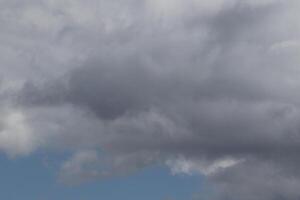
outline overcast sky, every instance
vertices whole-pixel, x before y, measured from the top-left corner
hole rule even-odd
[[[300,198],[300,25],[300,2],[296,0],[84,0],[0,0],[0,140],[1,162],[11,170],[0,170],[7,178],[0,180],[2,186],[11,178],[17,182],[31,167],[43,175],[52,174],[55,180],[46,179],[40,182],[28,180],[26,184],[35,186],[49,181],[61,187],[77,187],[84,191],[90,183],[112,183],[104,186],[113,191],[118,187],[112,180],[123,176],[124,184],[138,176],[136,181],[145,187],[154,187],[146,181],[151,177],[170,185],[167,193],[163,193],[163,187],[152,192],[164,195],[153,196],[153,200],[281,200],[295,200]],[[196,177],[201,183],[176,185],[175,181],[191,183]],[[176,191],[187,191],[180,197],[176,198]],[[69,198],[57,195],[56,200]],[[102,197],[113,200],[123,197]],[[91,199],[101,196],[99,191]],[[21,196],[15,196],[13,200],[21,199]],[[154,172],[146,171],[154,167]],[[52,188],[53,194],[58,190]]]

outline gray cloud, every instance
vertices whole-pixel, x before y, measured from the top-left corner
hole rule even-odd
[[[299,181],[298,172],[286,170],[282,170],[282,165],[281,167],[279,163],[254,161],[253,160],[246,163],[235,166],[228,170],[220,173],[216,175],[212,178],[213,182],[216,183],[216,189],[219,193],[218,192],[215,199],[242,199],[240,198],[249,199],[275,199],[273,200],[282,199],[297,199],[300,194],[298,189],[299,187]]]
[[[1,119],[7,125],[10,113],[20,113],[27,133],[17,133],[26,138],[18,143],[4,143],[9,145],[0,148],[9,153],[19,154],[31,152],[39,148],[68,149],[75,153],[61,168],[61,180],[69,184],[133,172],[148,165],[160,163],[165,164],[175,173],[203,173],[216,188],[215,199],[297,199],[300,179],[297,175],[299,144],[299,79],[299,25],[297,19],[300,4],[292,0],[283,2],[275,0],[255,1],[231,1],[227,0],[211,1],[156,0],[139,2],[131,0],[124,1],[91,1],[84,3],[77,1],[46,1],[41,5],[29,0],[27,5],[5,5],[13,8],[19,14],[13,15],[3,8],[1,14],[10,18],[1,20],[3,27],[11,28],[0,32],[1,42],[12,50],[3,62],[3,72],[10,75],[2,81],[6,92],[1,91],[1,96],[12,104]],[[5,137],[7,132],[0,130],[0,141],[15,141]],[[21,35],[17,32],[24,29],[28,35]],[[23,23],[30,24],[25,30]],[[21,56],[16,60],[16,52]],[[22,67],[22,72],[15,73]]]

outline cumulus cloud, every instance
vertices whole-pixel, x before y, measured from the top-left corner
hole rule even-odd
[[[2,1],[0,8],[0,39],[2,87],[0,91],[1,109],[6,109],[0,117],[0,149],[10,154],[27,154],[39,148],[71,151],[75,154],[61,165],[61,181],[71,184],[133,172],[146,166],[159,163],[167,165],[173,173],[203,174],[216,189],[214,199],[297,199],[300,179],[297,174],[299,166],[298,153],[300,149],[299,134],[300,107],[299,56],[299,2],[292,0],[283,1],[277,0],[246,1],[226,0],[155,0],[69,1],[47,0],[39,2],[28,0],[20,4],[15,1]]]

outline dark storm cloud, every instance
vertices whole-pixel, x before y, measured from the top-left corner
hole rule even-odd
[[[300,4],[295,1],[208,1],[153,1],[138,4],[134,1],[104,3],[98,9],[97,2],[92,1],[83,5],[74,0],[72,8],[61,6],[61,15],[53,14],[56,3],[44,5],[52,15],[41,15],[52,20],[52,25],[58,29],[52,33],[50,38],[63,42],[58,44],[47,41],[45,46],[54,45],[52,49],[60,49],[62,54],[46,56],[45,66],[54,63],[54,72],[40,68],[38,73],[30,74],[20,83],[9,83],[15,93],[18,104],[14,109],[21,109],[18,120],[31,127],[26,129],[30,138],[37,138],[38,144],[21,140],[21,148],[29,143],[30,148],[23,148],[28,151],[44,147],[56,149],[70,149],[77,153],[63,164],[61,171],[62,180],[70,184],[115,175],[131,172],[155,163],[164,163],[175,173],[203,173],[216,188],[215,199],[294,199],[299,195],[298,188],[300,179],[297,175],[299,164],[298,153],[300,149],[299,134],[300,109],[299,104],[299,34],[297,17]],[[119,18],[107,13],[104,8],[109,8],[121,14]],[[35,20],[40,35],[45,36],[42,31],[44,27]],[[9,125],[15,118],[4,117],[4,122]],[[106,153],[108,158],[104,159],[97,151]],[[5,150],[10,151],[11,147],[1,147]],[[56,17],[66,20],[61,23]],[[43,56],[36,56],[37,61]],[[83,6],[87,11],[79,9]],[[31,59],[28,65],[34,63]]]
[[[281,200],[282,199],[298,199],[299,195],[299,177],[298,175],[299,171],[282,170],[282,166],[278,163],[257,161],[252,160],[242,164],[237,165],[226,171],[224,171],[212,177],[212,181],[216,183],[216,188],[219,193],[214,197],[217,199],[240,199],[242,198],[247,200],[254,199],[260,200],[263,199]]]

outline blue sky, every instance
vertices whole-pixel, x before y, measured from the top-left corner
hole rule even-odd
[[[36,154],[33,156],[11,160],[2,154],[0,158],[0,173],[1,179],[0,183],[1,193],[1,198],[8,200],[19,200],[20,196],[24,200],[64,200],[68,199],[73,200],[96,200],[100,199],[113,200],[117,200],[121,199],[128,200],[166,200],[170,199],[175,200],[187,200],[192,199],[193,195],[198,192],[201,187],[201,177],[195,176],[180,175],[176,176],[172,175],[167,168],[158,166],[154,167],[148,167],[136,173],[126,176],[109,178],[109,179],[95,181],[90,183],[86,183],[76,186],[67,186],[57,182],[57,173],[56,164],[61,158],[56,155],[51,156],[43,154]]]

